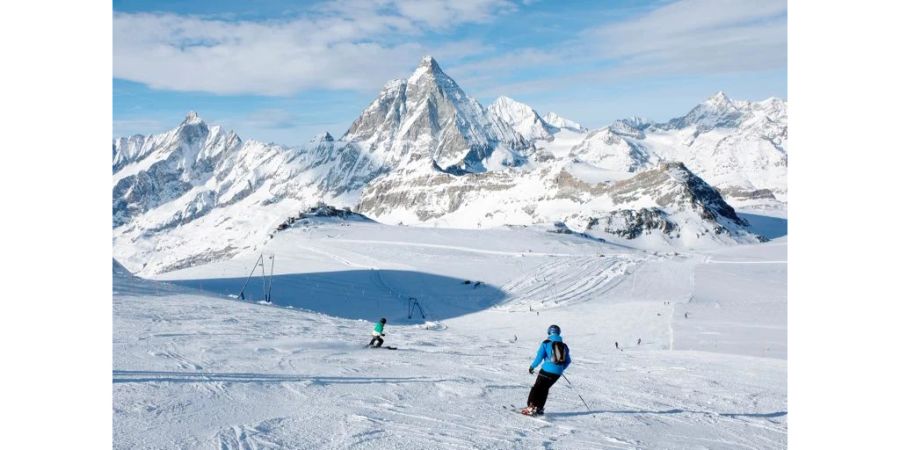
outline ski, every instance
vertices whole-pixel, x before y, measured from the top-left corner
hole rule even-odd
[[[510,411],[516,413],[516,414],[534,418],[543,418],[544,414],[526,414],[522,411],[526,408],[522,407],[518,407],[514,405],[502,405],[502,408]]]

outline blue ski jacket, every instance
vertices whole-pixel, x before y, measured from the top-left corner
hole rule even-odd
[[[540,366],[546,372],[558,375],[561,375],[566,368],[571,364],[571,358],[569,352],[567,352],[566,359],[563,364],[556,364],[552,362],[552,342],[555,341],[561,342],[563,341],[560,335],[556,334],[552,334],[547,337],[550,342],[542,342],[537,351],[536,356],[530,367],[537,368]]]

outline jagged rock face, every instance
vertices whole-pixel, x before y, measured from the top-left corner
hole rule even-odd
[[[505,166],[516,166],[524,161],[522,151],[531,147],[530,143],[508,125],[492,116],[475,100],[467,96],[452,79],[443,72],[433,58],[426,56],[409,79],[392,81],[385,86],[377,98],[352,125],[342,140],[354,143],[391,168],[403,167],[436,168],[447,171],[480,172]]]
[[[116,172],[126,165],[138,161],[147,155],[152,146],[144,146],[145,137],[142,135],[135,135],[130,137],[124,137],[115,139],[113,145],[113,172]]]
[[[667,235],[671,235],[677,232],[679,228],[677,224],[669,220],[664,210],[657,208],[642,208],[638,210],[627,209],[614,211],[603,217],[590,219],[587,226],[588,230],[599,230],[628,239],[634,239],[651,233],[655,231]]]
[[[308,223],[310,219],[325,218],[338,219],[346,221],[350,220],[370,222],[372,220],[361,214],[355,213],[347,207],[339,208],[320,202],[319,204],[299,213],[298,215],[289,217],[283,222],[277,226],[274,232],[282,231],[292,227],[298,223]]]
[[[642,197],[652,197],[657,205],[668,210],[684,211],[689,209],[697,213],[702,218],[709,221],[718,222],[723,219],[730,221],[737,225],[747,225],[726,202],[717,191],[691,172],[681,163],[664,163],[655,169],[642,172],[629,179],[612,184],[608,192],[616,204],[628,204]]]
[[[737,188],[723,188],[719,190],[722,195],[729,198],[750,201],[758,200],[775,202],[777,199],[769,189],[763,189],[753,190]]]
[[[147,138],[140,136],[117,140],[114,144],[114,166],[113,209],[114,227],[128,223],[132,218],[160,205],[178,198],[192,190],[197,182],[212,177],[226,157],[241,148],[243,142],[233,133],[226,133],[219,127],[210,128],[192,112],[179,127],[167,133]],[[184,209],[173,215],[171,222],[183,222],[204,213],[211,207],[208,193],[198,192]]]
[[[315,206],[301,213],[296,217],[301,220],[303,219],[319,217],[349,219],[351,218],[368,221],[369,219],[362,215],[357,213],[355,213],[348,208],[338,208],[324,203],[320,203]]]
[[[380,178],[367,186],[360,198],[359,211],[381,222],[411,224],[420,223],[461,227],[475,227],[520,224],[549,223],[562,218],[570,228],[582,231],[593,229],[608,232],[630,240],[656,229],[668,240],[676,243],[680,238],[678,221],[688,221],[698,237],[704,235],[726,242],[745,242],[759,240],[744,229],[745,223],[714,189],[679,163],[665,163],[625,180],[594,184],[583,181],[567,172],[564,165],[526,173],[495,172],[457,177],[444,174],[425,175],[412,179],[390,176]],[[604,227],[595,227],[602,222]]]
[[[285,168],[290,174],[290,178],[283,186],[284,195],[291,195],[301,191],[316,191],[323,197],[337,197],[348,194],[352,197],[372,179],[388,171],[390,167],[359,146],[343,141],[336,141],[327,133],[314,139],[301,149],[299,158],[294,166]]]

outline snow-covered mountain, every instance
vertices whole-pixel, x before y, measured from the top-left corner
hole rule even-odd
[[[457,228],[488,227],[564,222],[569,228],[588,232],[605,239],[642,239],[631,244],[652,247],[660,244],[678,247],[701,247],[725,243],[758,242],[759,238],[745,229],[746,224],[714,189],[680,163],[665,163],[622,180],[590,182],[577,165],[558,163],[542,169],[527,172],[499,171],[457,178],[446,174],[425,174],[412,178],[393,173],[375,180],[364,189],[357,210],[383,223],[428,224]]]
[[[663,123],[654,123],[643,119],[635,118],[617,121],[609,126],[590,132],[582,142],[571,149],[571,156],[601,169],[615,171],[636,172],[653,166],[661,161],[681,161],[692,171],[719,190],[729,202],[746,207],[760,206],[777,207],[787,200],[787,105],[783,100],[772,98],[760,102],[736,101],[719,92],[684,115]]]
[[[564,222],[566,227],[605,239],[634,241],[635,245],[696,247],[757,240],[724,200],[761,197],[768,201],[786,192],[786,116],[784,103],[775,99],[757,103],[732,101],[719,94],[682,117],[660,125],[639,119],[627,119],[586,134],[580,125],[550,112],[543,117],[529,106],[503,96],[487,108],[465,93],[431,58],[426,56],[408,79],[390,81],[339,140],[325,132],[296,149],[239,138],[235,133],[208,125],[193,112],[172,131],[156,135],[120,138],[113,141],[113,221],[114,257],[138,274],[159,273],[230,257],[263,244],[277,227],[320,202],[357,211],[381,222],[472,228]]]
[[[113,192],[113,238],[116,257],[132,270],[155,272],[167,271],[228,257],[264,241],[273,229],[286,218],[319,201],[350,205],[358,189],[378,173],[378,168],[356,147],[339,144],[327,133],[318,136],[304,146],[292,148],[250,140],[244,141],[233,132],[225,132],[221,127],[208,125],[194,113],[190,113],[176,129],[158,135],[121,139],[114,141]],[[349,169],[368,165],[373,169],[364,176]]]
[[[527,140],[531,141],[552,139],[554,133],[560,130],[559,128],[551,125],[544,120],[534,109],[527,105],[516,101],[508,97],[502,96],[488,107],[490,113],[499,121],[506,123]]]
[[[492,115],[474,99],[466,95],[456,82],[444,73],[433,58],[426,56],[408,79],[392,81],[386,84],[378,96],[353,123],[342,139],[359,146],[388,168],[434,168],[453,173],[471,173],[519,165],[524,159],[522,151],[531,147],[531,143],[505,123]]]
[[[566,129],[577,132],[586,132],[589,130],[580,124],[574,121],[564,118],[553,112],[549,112],[541,118],[548,124],[559,129]]]

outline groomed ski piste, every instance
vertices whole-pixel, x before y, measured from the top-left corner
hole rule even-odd
[[[154,280],[139,279],[114,262],[113,417],[115,448],[319,449],[324,448],[612,448],[785,448],[787,444],[786,283],[786,235],[765,243],[700,252],[646,251],[582,236],[552,233],[541,227],[465,230],[391,226],[370,222],[319,218],[275,234],[266,244],[233,259],[165,274]],[[511,413],[510,406],[523,407],[534,378],[526,371],[550,324],[559,324],[574,362],[551,391],[544,416],[534,418]],[[270,304],[263,304],[264,286],[259,270],[246,284],[244,300],[235,298],[261,253],[268,271],[275,255]],[[373,323],[386,316],[386,345],[399,347],[396,351],[366,349]]]

